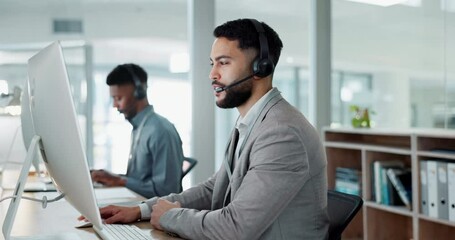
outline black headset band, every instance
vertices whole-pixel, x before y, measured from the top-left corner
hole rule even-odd
[[[265,31],[262,25],[258,20],[254,19],[250,19],[250,20],[253,24],[259,36],[260,53],[259,58],[262,59],[268,59],[269,57],[269,51],[268,42],[265,33]]]
[[[135,88],[134,93],[134,97],[138,99],[142,99],[146,97],[146,91],[142,84],[142,83],[139,78],[135,73],[133,67],[135,65],[131,64],[124,64],[123,67],[127,70],[129,74],[132,78],[134,83]]]
[[[135,86],[137,87],[141,87],[142,85],[141,81],[140,80],[136,74],[135,73],[133,69],[133,66],[130,64],[125,64],[123,65],[126,70],[127,70],[133,81]]]

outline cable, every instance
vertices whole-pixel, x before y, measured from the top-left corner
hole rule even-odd
[[[37,202],[41,202],[42,204],[43,209],[47,207],[47,203],[52,202],[58,201],[58,200],[62,199],[65,195],[66,194],[62,193],[61,194],[53,199],[48,200],[47,197],[48,196],[43,196],[43,198],[41,199],[32,198],[24,196],[20,197],[23,199]],[[0,199],[0,203],[1,202],[8,199],[14,199],[18,197],[17,195],[13,195],[11,196],[10,196]]]

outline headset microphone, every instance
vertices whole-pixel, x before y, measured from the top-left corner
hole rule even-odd
[[[214,89],[216,93],[219,93],[233,87],[242,83],[252,78],[253,78],[254,74],[250,75],[240,80],[236,81],[233,83],[229,85],[222,87],[217,87]]]

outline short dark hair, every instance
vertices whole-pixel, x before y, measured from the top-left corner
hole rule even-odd
[[[250,19],[238,19],[236,20],[229,21],[215,28],[213,35],[217,38],[224,37],[232,41],[238,40],[238,44],[240,49],[246,49],[253,48],[259,51],[260,50],[259,35],[254,25]],[[276,67],[283,47],[283,44],[277,33],[269,26],[265,22],[260,22],[264,29],[266,37],[268,42],[269,52],[269,57],[273,62]]]
[[[147,74],[143,68],[138,65],[132,63],[128,63],[126,64],[122,64],[115,67],[108,75],[106,79],[106,84],[110,86],[114,85],[135,84],[132,74],[132,73],[137,76],[141,83],[146,83],[147,81]]]

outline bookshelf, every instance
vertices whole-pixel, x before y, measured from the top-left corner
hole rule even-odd
[[[432,239],[446,239],[450,236],[455,236],[455,221],[446,220],[428,216],[422,213],[421,200],[421,190],[420,161],[435,159],[450,163],[455,163],[455,130],[430,129],[432,130],[417,129],[402,130],[380,129],[327,128],[326,128],[323,128],[323,140],[326,151],[328,163],[328,183],[329,189],[334,189],[336,168],[340,167],[357,169],[361,171],[362,198],[364,199],[364,205],[343,234],[343,239],[407,239],[419,240]],[[412,210],[408,209],[404,206],[393,206],[377,203],[374,198],[373,180],[374,172],[372,166],[374,161],[398,161],[402,162],[404,166],[411,169],[412,177]],[[437,151],[433,149],[443,149],[443,151]]]

